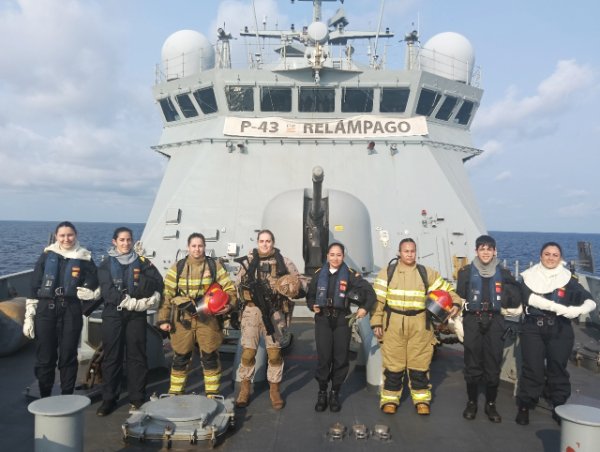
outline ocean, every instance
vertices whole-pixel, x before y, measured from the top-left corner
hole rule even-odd
[[[500,260],[506,260],[508,267],[514,271],[514,261],[519,261],[520,269],[524,269],[531,264],[539,262],[539,251],[542,244],[549,241],[554,241],[560,244],[563,250],[565,260],[569,262],[577,259],[577,241],[589,241],[592,245],[593,257],[596,264],[595,274],[600,274],[600,234],[560,233],[520,232],[490,231],[497,241],[498,256]],[[0,221],[0,276],[27,270],[33,267],[43,248],[47,245],[49,238],[57,223],[53,222],[18,221]],[[78,230],[78,237],[81,244],[92,251],[94,259],[97,263],[102,256],[106,255],[111,243],[112,236],[114,229],[120,226],[126,226],[133,230],[135,240],[140,238],[144,228],[144,223],[103,223],[82,222],[74,224]]]

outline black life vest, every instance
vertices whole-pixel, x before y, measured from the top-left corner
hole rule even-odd
[[[567,300],[566,287],[561,287],[554,290],[549,296],[544,297],[556,303],[564,305],[569,307],[569,304]],[[528,305],[525,311],[526,315],[539,316],[547,316],[549,311],[545,311],[530,305]],[[553,313],[550,315],[554,315]]]
[[[116,257],[110,255],[110,270],[113,284],[121,293],[125,292],[130,295],[134,295],[139,285],[141,270],[141,262],[139,258],[137,258],[131,263],[127,265],[121,264]]]
[[[317,282],[316,301],[316,305],[320,307],[332,307],[336,309],[346,309],[347,305],[346,294],[349,282],[349,270],[347,265],[344,262],[335,274],[330,274],[328,262],[322,268]],[[333,296],[333,298],[328,298],[329,279],[332,277],[336,278],[337,282]]]
[[[496,270],[489,282],[490,298],[488,307],[483,304],[483,282],[484,278],[480,274],[476,267],[471,263],[469,289],[467,296],[467,302],[465,308],[466,311],[474,312],[481,311],[489,311],[500,312],[502,305],[501,303],[502,299],[503,287],[501,270],[500,266],[496,266]]]
[[[39,298],[54,298],[55,296],[72,297],[76,297],[78,284],[81,276],[81,260],[66,258],[54,252],[48,251],[44,266],[44,274],[40,288],[37,294]],[[64,267],[62,281],[59,281],[61,267]]]

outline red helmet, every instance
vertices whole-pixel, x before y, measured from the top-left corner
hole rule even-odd
[[[203,300],[203,309],[205,313],[210,314],[215,314],[220,311],[226,306],[229,301],[229,296],[222,288],[220,284],[215,282],[210,285],[205,294]]]
[[[453,305],[452,299],[450,295],[447,291],[439,290],[435,290],[428,293],[426,301],[426,307],[429,312],[442,322],[444,322],[448,319],[449,313]]]

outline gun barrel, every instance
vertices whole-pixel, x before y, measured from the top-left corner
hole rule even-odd
[[[322,188],[324,177],[324,171],[322,167],[316,166],[313,170],[312,174],[313,188],[313,194],[310,213],[312,218],[316,219],[323,215],[323,211],[321,207],[322,192]]]

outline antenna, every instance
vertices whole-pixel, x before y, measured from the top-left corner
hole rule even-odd
[[[254,15],[255,27],[257,43],[258,51],[256,52],[257,60],[257,61],[261,61],[262,59],[261,51],[260,46],[260,39],[258,29],[257,15],[256,14],[255,2],[256,1],[252,0],[253,11]]]
[[[376,34],[374,48],[373,63],[373,67],[375,66],[376,60],[378,56],[377,54],[377,50],[378,40],[381,28],[381,26],[383,15],[385,0],[381,0],[381,5],[380,12],[379,21]]]

